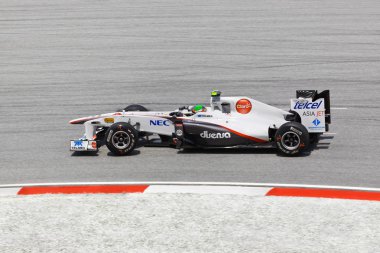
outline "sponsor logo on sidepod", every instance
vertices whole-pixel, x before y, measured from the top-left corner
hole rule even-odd
[[[153,126],[169,126],[168,121],[169,120],[150,120],[150,125]]]
[[[243,114],[247,114],[251,111],[252,107],[252,106],[251,102],[247,99],[240,99],[236,104],[236,108],[237,112]]]
[[[231,138],[231,134],[229,132],[219,133],[209,133],[208,131],[204,131],[204,132],[200,134],[201,138],[210,139],[222,139],[227,138],[225,139]]]

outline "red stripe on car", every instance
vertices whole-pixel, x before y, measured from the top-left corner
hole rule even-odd
[[[263,143],[268,142],[268,141],[261,139],[241,133],[234,130],[221,125],[219,125],[219,126],[224,128],[229,131],[241,137],[254,141],[259,143]]]

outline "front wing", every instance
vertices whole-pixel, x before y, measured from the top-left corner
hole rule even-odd
[[[93,140],[71,140],[70,150],[73,151],[98,151],[98,148],[97,141]]]

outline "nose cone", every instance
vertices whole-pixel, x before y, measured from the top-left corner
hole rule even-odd
[[[98,116],[93,116],[91,117],[85,117],[71,120],[71,121],[68,122],[71,124],[83,124],[87,121],[92,120],[98,118]]]

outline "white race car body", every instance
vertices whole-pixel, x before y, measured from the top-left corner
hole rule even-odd
[[[221,97],[220,93],[211,97],[210,106],[199,112],[192,112],[189,108],[172,111],[161,112],[147,111],[117,112],[104,114],[72,120],[70,124],[85,124],[85,133],[82,139],[71,141],[71,151],[96,151],[100,143],[99,136],[108,142],[105,131],[113,125],[119,123],[126,123],[133,127],[138,133],[147,134],[156,134],[173,138],[175,144],[179,138],[181,146],[208,147],[250,146],[273,142],[276,131],[285,123],[298,120],[306,128],[309,133],[325,133],[326,129],[325,97],[319,98],[302,98],[292,99],[290,112],[266,104],[247,97]]]

